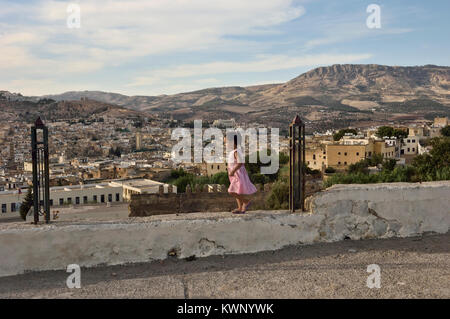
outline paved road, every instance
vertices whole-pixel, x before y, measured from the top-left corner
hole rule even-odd
[[[215,256],[191,261],[171,259],[152,263],[82,269],[82,289],[68,289],[65,285],[68,274],[63,271],[55,271],[32,273],[16,276],[0,278],[0,298],[181,298],[450,298],[450,233],[443,235],[432,235],[414,238],[381,240],[347,241],[336,243],[289,247],[279,251],[235,256]],[[366,285],[368,275],[366,267],[370,264],[378,264],[381,269],[381,288],[369,289]]]

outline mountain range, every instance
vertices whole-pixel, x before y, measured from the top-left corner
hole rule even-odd
[[[346,64],[315,68],[285,83],[242,87],[221,87],[171,95],[149,96],[128,96],[120,94],[97,91],[77,91],[39,97],[31,97],[32,99],[49,98],[58,101],[78,100],[86,98],[135,110],[183,120],[228,118],[265,123],[269,120],[282,123],[295,113],[299,113],[310,121],[328,120],[330,116],[336,116],[342,119],[365,120],[378,119],[377,115],[387,113],[422,117],[426,116],[449,115],[450,107],[450,67],[430,65],[420,66],[390,66],[371,64],[365,65]]]

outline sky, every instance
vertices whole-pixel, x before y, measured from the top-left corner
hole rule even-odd
[[[344,63],[398,65],[402,66],[431,64],[450,66],[450,0],[368,0],[133,0],[82,0],[76,1],[0,0],[0,89],[30,95],[59,94],[67,91],[96,90],[133,95],[157,95],[178,93],[213,87],[254,85],[285,82],[316,67]],[[366,12],[371,3],[379,6],[379,28],[369,28],[367,20],[373,21],[373,11]]]

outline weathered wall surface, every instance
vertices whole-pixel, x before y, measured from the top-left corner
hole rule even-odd
[[[193,192],[164,194],[146,194],[132,195],[130,205],[130,217],[141,217],[166,214],[193,213],[194,212],[221,212],[230,211],[236,208],[236,200],[227,193],[227,189],[223,184],[223,190],[214,192],[207,192],[198,189]],[[251,210],[262,210],[267,209],[266,200],[270,194],[271,184],[266,184],[263,186],[257,184],[258,192],[252,196],[253,203]],[[308,180],[306,184],[306,194],[309,195],[320,190],[320,187],[316,181]]]
[[[72,262],[81,266],[109,265],[166,259],[171,251],[180,258],[224,254],[239,254],[279,249],[288,245],[307,244],[342,240],[347,237],[353,239],[399,237],[411,236],[428,232],[447,233],[450,225],[450,181],[416,184],[387,184],[335,186],[324,192],[319,193],[310,199],[311,212],[291,214],[285,211],[256,211],[244,216],[235,216],[228,213],[200,213],[144,217],[117,222],[105,222],[78,224],[28,225],[0,225],[0,276],[14,275],[32,270],[64,269]]]
[[[165,194],[146,194],[132,195],[130,205],[130,217],[142,217],[155,215],[188,213],[199,212],[219,212],[230,211],[236,207],[236,200],[227,193],[227,188],[223,185],[222,190],[215,190],[215,192],[208,192],[207,190],[197,189],[193,192]],[[270,190],[270,185],[264,185],[267,187],[262,187],[262,185],[257,185],[258,191],[253,197],[255,203],[262,204],[253,208],[262,209]]]

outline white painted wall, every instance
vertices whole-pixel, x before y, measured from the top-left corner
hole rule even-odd
[[[312,212],[294,214],[284,211],[273,211],[253,212],[243,216],[236,216],[229,213],[202,213],[198,214],[155,216],[118,222],[105,222],[74,224],[55,224],[35,226],[27,224],[0,225],[0,276],[14,275],[28,271],[63,269],[73,263],[88,267],[103,264],[110,265],[166,259],[169,251],[176,251],[178,257],[201,256],[250,253],[277,249],[291,245],[338,241],[348,237],[352,239],[401,237],[418,235],[428,232],[447,233],[450,225],[450,181],[417,184],[406,184],[338,185],[315,195],[311,200]]]

